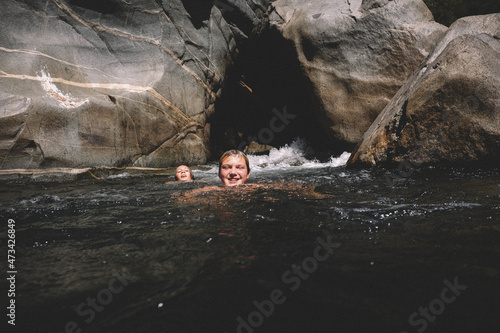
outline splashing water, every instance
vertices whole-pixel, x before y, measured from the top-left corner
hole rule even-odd
[[[302,139],[298,138],[290,144],[287,144],[282,147],[271,149],[268,155],[248,155],[251,170],[254,175],[258,174],[261,178],[279,171],[295,171],[331,167],[338,167],[345,166],[351,154],[346,151],[339,156],[331,156],[327,162],[321,162],[315,158],[310,159],[307,157],[311,155],[311,148],[307,146],[306,142]],[[205,171],[194,170],[195,176],[202,178],[216,177],[218,170],[218,166],[213,166],[209,170]]]
[[[264,156],[254,156],[250,155],[249,158],[251,166],[257,167],[257,170],[262,169],[289,169],[290,167],[311,168],[334,167],[345,165],[350,155],[348,152],[344,152],[341,156],[337,157],[332,156],[328,162],[322,163],[315,159],[309,160],[306,156],[310,154],[310,149],[305,142],[305,141],[299,138],[294,141],[290,145],[286,145],[280,148],[272,148],[268,155]]]

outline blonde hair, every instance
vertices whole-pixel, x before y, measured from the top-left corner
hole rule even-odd
[[[243,158],[245,161],[247,169],[247,172],[250,173],[250,169],[249,160],[247,156],[242,152],[238,150],[235,149],[229,150],[224,153],[219,160],[219,175],[221,171],[221,167],[223,162],[227,157],[236,156]]]

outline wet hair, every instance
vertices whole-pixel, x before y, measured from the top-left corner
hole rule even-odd
[[[234,149],[230,150],[229,150],[224,153],[219,160],[219,174],[220,174],[223,161],[228,157],[236,156],[239,157],[243,158],[245,161],[247,169],[247,172],[250,173],[250,169],[249,160],[247,156],[242,152],[238,150]]]
[[[194,174],[192,172],[191,168],[190,168],[186,166],[188,168],[191,179],[191,180],[195,180]],[[177,175],[177,168],[176,171],[175,176],[174,176],[176,181],[179,181],[180,180]]]

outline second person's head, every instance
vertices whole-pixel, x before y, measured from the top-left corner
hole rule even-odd
[[[184,165],[180,165],[176,170],[175,179],[178,181],[183,182],[192,181],[194,180],[194,176],[191,170],[188,166]]]

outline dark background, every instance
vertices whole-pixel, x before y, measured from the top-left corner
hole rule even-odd
[[[435,21],[448,26],[461,17],[494,13],[500,13],[500,1],[496,0],[423,0],[434,16]]]

